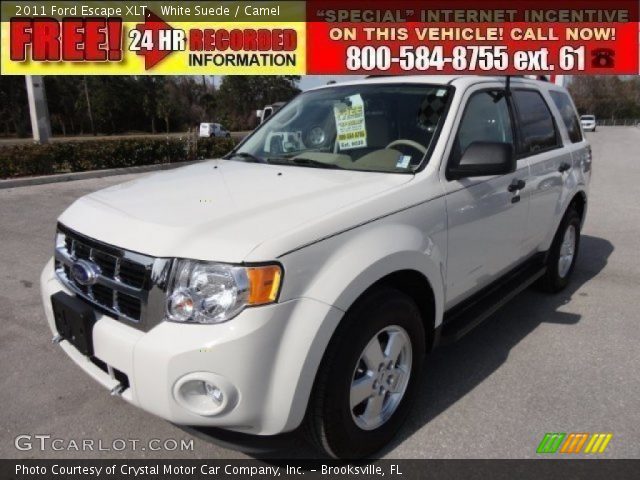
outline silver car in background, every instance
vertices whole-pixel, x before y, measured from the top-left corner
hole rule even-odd
[[[583,115],[580,117],[580,121],[583,131],[587,131],[594,132],[596,131],[596,119],[594,115]]]

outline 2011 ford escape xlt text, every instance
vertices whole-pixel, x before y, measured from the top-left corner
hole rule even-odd
[[[568,284],[577,258],[591,172],[591,152],[568,92],[557,85],[522,78],[421,76],[375,78],[323,87],[303,93],[281,109],[224,158],[151,175],[87,195],[70,206],[59,218],[54,256],[42,272],[41,285],[46,315],[56,343],[90,376],[127,401],[172,422],[191,426],[212,426],[261,436],[290,431],[302,425],[316,445],[334,457],[354,458],[374,454],[390,440],[409,413],[426,353],[440,343],[457,339],[530,284],[555,293]]]

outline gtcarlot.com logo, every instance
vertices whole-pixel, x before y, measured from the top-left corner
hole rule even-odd
[[[16,450],[25,451],[37,450],[42,451],[77,451],[81,452],[98,451],[123,451],[127,450],[136,451],[193,451],[194,447],[193,439],[161,439],[153,438],[144,440],[131,438],[118,438],[111,440],[84,438],[70,439],[56,438],[49,434],[22,434],[15,437],[14,444]]]
[[[539,445],[537,449],[537,454],[553,454],[557,453],[566,454],[575,454],[582,453],[589,454],[604,453],[614,435],[610,433],[546,433]]]

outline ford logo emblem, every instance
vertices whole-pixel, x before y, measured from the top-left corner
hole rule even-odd
[[[92,262],[85,260],[77,260],[71,267],[71,276],[79,285],[87,286],[95,284],[101,272],[99,267]]]

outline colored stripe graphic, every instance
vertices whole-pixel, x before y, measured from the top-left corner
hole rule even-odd
[[[586,448],[584,453],[604,453],[613,435],[610,433],[601,433],[597,434],[593,434],[593,435]]]
[[[587,433],[582,433],[584,434],[578,434],[582,436],[581,440],[578,443],[575,449],[572,453],[580,453],[581,450],[583,446],[587,440],[589,436]]]
[[[596,433],[592,434],[588,433],[561,433],[553,432],[551,433],[546,433],[539,445],[536,451],[539,454],[552,454],[556,453],[569,454],[577,454],[581,452],[588,454],[599,453],[604,453],[613,436],[613,433]],[[586,443],[586,449],[582,450]]]
[[[572,433],[568,435],[568,436],[559,453],[579,453],[590,434],[586,433]]]
[[[537,453],[551,454],[556,452],[567,433],[547,433],[538,447]]]

